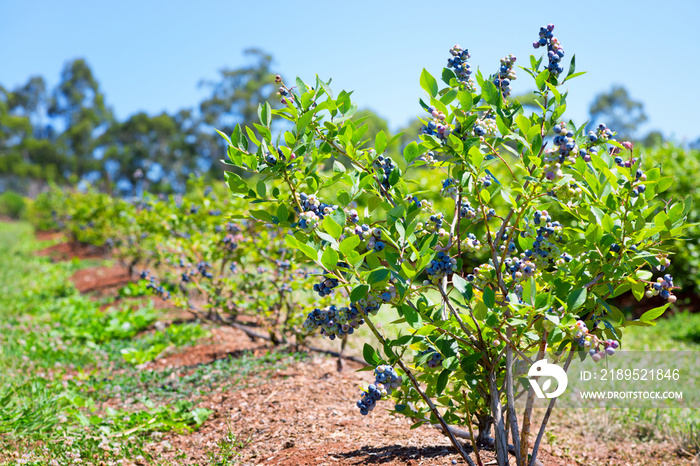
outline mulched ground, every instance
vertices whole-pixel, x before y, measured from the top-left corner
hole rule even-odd
[[[362,366],[353,362],[346,362],[344,372],[337,373],[335,359],[313,354],[310,360],[273,371],[248,382],[251,387],[239,390],[214,390],[198,405],[215,411],[199,431],[188,435],[168,434],[148,445],[150,450],[174,461],[183,451],[187,456],[181,464],[209,465],[211,456],[217,457],[220,453],[220,444],[233,436],[238,444],[238,461],[243,465],[384,465],[442,465],[463,464],[446,437],[437,430],[426,426],[410,430],[411,421],[389,414],[390,401],[382,401],[369,416],[361,416],[355,405],[361,388],[370,382],[371,372],[355,372]],[[680,465],[698,464],[677,456],[670,444],[623,442],[607,442],[588,433],[587,420],[560,412],[554,415],[553,430],[558,436],[550,442],[544,441],[538,457],[545,466]],[[231,328],[214,329],[211,341],[163,358],[144,366],[142,370],[159,370],[163,368],[192,367],[226,357],[238,357],[244,350],[259,355],[276,350],[263,340],[253,341],[241,331]],[[484,464],[496,464],[492,452],[480,451]]]
[[[97,293],[102,296],[111,296],[116,297],[120,288],[121,288],[133,280],[126,267],[116,265],[109,267],[104,266],[100,267],[92,267],[79,270],[70,278],[78,291],[85,294],[90,293]]]
[[[320,466],[369,465],[442,465],[463,464],[446,437],[437,430],[426,426],[410,430],[411,421],[387,413],[391,401],[381,401],[369,416],[361,416],[355,405],[361,388],[370,382],[371,372],[355,372],[361,365],[347,361],[342,373],[337,372],[335,359],[313,354],[309,360],[275,370],[247,383],[248,388],[237,390],[216,388],[198,405],[215,411],[198,432],[184,435],[170,433],[155,438],[147,446],[151,451],[180,464],[207,465],[221,454],[220,444],[234,440],[237,464],[250,465]],[[676,465],[699,464],[677,457],[671,445],[640,443],[632,441],[612,442],[593,437],[586,426],[587,420],[555,411],[552,423],[557,436],[543,442],[538,458],[547,466]],[[230,327],[212,328],[212,336],[208,341],[141,366],[141,370],[159,370],[170,367],[191,368],[223,358],[240,356],[246,350],[258,355],[276,350],[265,341],[252,339],[242,331]],[[107,296],[129,281],[125,269],[116,266],[90,268],[79,271],[72,279],[81,292]],[[55,260],[68,260],[72,258],[106,258],[102,252],[80,245],[60,243],[41,251]],[[485,465],[495,465],[493,454],[482,450],[481,457]],[[167,321],[187,316],[169,311]],[[153,299],[157,306],[168,307],[160,299]],[[57,236],[45,236],[41,238],[55,240]]]
[[[81,243],[76,241],[63,241],[40,250],[36,254],[40,256],[47,256],[56,262],[69,260],[76,258],[81,260],[102,259],[106,257],[105,252],[105,248]],[[52,240],[61,239],[62,235],[51,232],[45,232],[38,235],[41,240]]]

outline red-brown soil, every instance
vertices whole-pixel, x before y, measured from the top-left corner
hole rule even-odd
[[[79,270],[70,278],[77,290],[83,293],[98,293],[103,296],[117,296],[118,290],[131,281],[131,278],[127,268],[116,265],[111,267],[91,267]]]
[[[104,248],[88,245],[78,242],[71,241],[69,242],[62,242],[53,245],[36,252],[39,256],[49,256],[53,261],[65,261],[77,258],[81,260],[94,259],[100,259],[105,257],[105,252]]]
[[[63,233],[54,231],[37,231],[35,234],[37,241],[55,241],[64,237]]]

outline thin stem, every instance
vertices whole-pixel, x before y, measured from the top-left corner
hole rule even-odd
[[[515,407],[513,380],[513,349],[508,345],[506,355],[506,396],[508,420],[510,424],[512,440],[515,448],[516,464],[519,464],[521,460],[520,443],[517,415]],[[512,329],[508,328],[507,332],[510,336],[512,333]]]
[[[476,443],[471,420],[471,412],[467,421],[467,425],[469,430],[471,443],[479,466],[484,466]],[[469,407],[468,406],[468,402],[466,392],[462,391],[463,396],[465,404],[465,408]]]
[[[537,456],[540,443],[544,434],[546,426],[549,420],[552,411],[556,401],[556,398],[552,398],[549,403],[544,417],[539,430],[537,437],[533,446],[532,456],[530,461],[529,466],[535,466],[537,460]],[[563,368],[565,372],[567,371],[573,358],[574,350],[573,345]]]

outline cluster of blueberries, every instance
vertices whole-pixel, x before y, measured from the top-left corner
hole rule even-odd
[[[360,220],[359,215],[356,209],[350,209],[350,210],[346,212],[346,217],[347,221],[353,224],[357,224]]]
[[[467,199],[463,198],[460,205],[459,215],[461,219],[462,218],[474,219],[476,216],[476,209],[473,208],[470,203]]]
[[[611,339],[603,341],[596,336],[589,332],[588,328],[582,320],[578,320],[574,326],[573,333],[573,340],[581,347],[587,349],[593,361],[598,362],[606,356],[612,356],[617,348],[619,348],[619,342],[615,340]]]
[[[149,283],[147,285],[147,289],[153,290],[153,292],[160,296],[164,300],[168,300],[170,297],[170,292],[164,288],[148,270],[143,270],[140,274],[140,278],[149,280]]]
[[[423,134],[435,136],[442,140],[447,139],[451,132],[450,126],[445,122],[446,118],[445,114],[437,109],[433,106],[429,106],[427,110],[433,117],[427,124],[420,129],[420,134]]]
[[[409,204],[415,204],[418,208],[422,207],[422,204],[420,200],[415,196],[413,196],[409,194],[409,195],[406,196],[405,200],[409,201]]]
[[[313,290],[321,297],[327,296],[331,294],[332,290],[338,286],[339,282],[338,278],[332,278],[324,277],[321,282],[313,285]]]
[[[371,251],[380,252],[387,246],[381,239],[381,229],[377,228],[372,229],[372,235],[370,236],[367,245],[367,250]]]
[[[442,188],[440,192],[443,197],[448,197],[453,198],[457,196],[459,189],[458,184],[456,180],[452,178],[446,178],[442,184]]]
[[[277,164],[278,160],[283,162],[284,163],[286,162],[286,158],[283,152],[279,147],[277,150],[278,157],[271,153],[267,153],[264,158],[265,162],[270,166],[273,166]],[[292,154],[291,158],[293,159],[294,158],[294,154]]]
[[[381,185],[383,186],[384,190],[388,190],[391,186],[389,181],[393,170],[397,168],[396,164],[393,161],[390,157],[386,157],[379,155],[373,162],[373,167],[377,170],[382,172]]]
[[[431,151],[429,151],[425,153],[420,155],[417,159],[419,161],[423,162],[427,165],[432,169],[434,165],[435,165],[437,161],[435,157],[435,153]]]
[[[553,239],[557,242],[561,242],[562,238],[559,234],[562,230],[561,222],[555,221],[553,222],[549,213],[545,210],[541,211],[537,210],[534,214],[533,224],[537,225],[541,225],[535,232],[537,235],[533,244],[533,249],[527,249],[524,256],[537,264],[549,265],[555,263],[555,257],[560,255],[558,246],[551,240]],[[566,255],[571,261],[571,256]]]
[[[471,253],[480,251],[482,247],[482,243],[478,240],[474,234],[470,232],[467,235],[466,239],[463,244],[466,250]]]
[[[475,136],[480,137],[491,136],[497,134],[498,129],[496,120],[494,115],[488,114],[482,117],[477,119],[474,124],[473,131]]]
[[[656,257],[660,264],[661,265],[657,266],[657,270],[660,272],[664,272],[666,268],[670,266],[671,265],[671,261],[664,255],[659,254]]]
[[[535,264],[530,260],[519,258],[506,258],[504,261],[506,271],[511,274],[511,277],[515,280],[519,281],[528,278],[534,274],[537,268]]]
[[[491,175],[485,175],[485,176],[479,179],[478,182],[482,187],[483,188],[481,189],[490,187],[492,184],[492,179]]]
[[[422,351],[418,354],[418,357],[421,358],[427,355],[429,357],[425,360],[425,364],[429,369],[433,369],[441,366],[443,359],[442,355],[433,348],[431,346],[429,349]]]
[[[553,140],[553,144],[559,147],[560,161],[562,163],[564,162],[564,158],[577,149],[574,132],[567,128],[565,122],[560,122],[552,128],[555,134]]]
[[[484,285],[490,281],[495,275],[495,269],[492,264],[488,263],[483,263],[473,269],[473,273],[466,275],[467,282],[474,283],[483,288]]]
[[[553,181],[564,176],[561,167],[568,161],[574,163],[576,154],[586,161],[590,161],[590,155],[585,148],[579,148],[576,143],[574,132],[567,129],[565,121],[555,125],[553,128],[555,135],[553,139],[554,148],[550,150],[546,150],[543,161],[547,166],[545,176],[546,180]],[[596,152],[598,148],[592,147],[590,152]]]
[[[200,261],[197,265],[197,271],[204,277],[208,279],[212,279],[213,275],[210,271],[211,267],[212,267],[210,263],[207,261]]]
[[[305,193],[299,193],[298,196],[299,203],[302,209],[302,212],[298,212],[298,207],[295,206],[295,211],[299,214],[300,220],[299,218],[298,226],[303,229],[310,228],[314,228],[317,223],[327,215],[338,209],[338,205],[332,205],[320,202],[316,195],[312,194],[308,195]]]
[[[324,276],[320,283],[313,284],[313,290],[318,293],[320,297],[322,297],[330,295],[333,289],[339,285],[339,281],[337,278]],[[344,262],[338,262],[337,265],[343,268],[347,268],[350,266]],[[324,270],[324,275],[329,273]]]
[[[442,213],[438,213],[430,216],[428,221],[428,225],[432,227],[436,231],[440,230],[443,226],[444,220],[444,216]]]
[[[650,285],[650,287],[645,293],[646,297],[650,298],[654,296],[659,296],[663,299],[667,300],[671,303],[676,303],[677,297],[670,292],[674,287],[673,278],[670,274],[666,274],[662,277],[658,277],[656,282]]]
[[[222,241],[226,249],[230,251],[234,251],[238,246],[238,245],[235,239],[234,235],[233,235],[229,233],[224,237]]]
[[[457,271],[457,260],[453,258],[441,251],[437,255],[436,259],[432,260],[426,269],[426,272],[428,276],[428,280],[424,281],[424,285],[435,284],[437,285],[442,278]]]
[[[366,224],[357,225],[347,228],[346,231],[359,236],[362,241],[367,241],[367,250],[371,251],[380,252],[385,249],[386,243],[382,239],[382,233],[380,228],[372,228]]]
[[[512,66],[516,61],[516,57],[512,54],[502,59],[501,58],[499,71],[492,82],[501,90],[504,97],[510,96],[511,92],[510,83],[517,78]]]
[[[561,60],[564,56],[564,51],[557,38],[553,36],[554,24],[550,24],[545,27],[541,27],[539,33],[539,40],[532,44],[535,49],[546,46],[548,51],[547,54],[549,63],[548,65],[548,69],[551,75],[557,76],[564,71],[560,63]]]
[[[393,391],[401,386],[402,378],[390,365],[381,365],[376,367],[374,372],[375,376],[375,382],[369,385],[367,390],[360,391],[360,399],[357,403],[357,407],[359,408],[362,415],[366,415],[373,410],[377,403],[382,397],[391,395]]]
[[[382,301],[387,302],[396,297],[396,293],[395,288],[391,287],[379,296],[373,293],[355,303],[351,303],[349,307],[339,307],[332,305],[322,309],[316,308],[308,314],[303,324],[304,332],[311,333],[320,328],[320,334],[333,340],[337,337],[342,337],[353,333],[360,325],[364,324],[364,317],[376,314],[381,306]]]
[[[449,50],[452,57],[448,59],[447,66],[453,69],[458,80],[464,85],[466,85],[467,89],[471,91],[474,90],[474,84],[470,77],[472,73],[470,65],[467,61],[470,57],[470,55],[467,49],[462,49],[459,45],[455,45]]]
[[[614,134],[612,130],[608,128],[604,123],[600,123],[595,132],[590,130],[587,136],[590,143],[594,143],[599,140],[606,141],[613,139]]]
[[[568,184],[563,184],[556,186],[552,187],[548,192],[548,196],[554,197],[565,203],[573,199],[581,198],[583,194],[582,188],[574,182],[572,182]],[[590,159],[590,155],[586,157]]]
[[[320,327],[320,333],[324,336],[332,340],[336,338],[351,334],[364,323],[363,315],[361,309],[354,304],[349,307],[343,307],[339,308],[334,305],[329,306],[323,309],[316,308],[308,314],[306,319],[303,324],[303,327],[306,332],[311,333]]]

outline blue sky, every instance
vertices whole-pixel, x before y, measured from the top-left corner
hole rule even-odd
[[[567,115],[578,123],[585,121],[594,95],[622,83],[634,99],[644,102],[649,121],[642,130],[658,129],[682,143],[700,138],[698,119],[700,100],[695,81],[700,74],[697,50],[700,45],[700,2],[667,0],[663,2],[639,1],[535,2],[511,1],[488,2],[366,1],[341,2],[281,1],[172,1],[122,0],[118,2],[0,0],[0,84],[12,88],[23,83],[32,75],[42,75],[54,86],[65,61],[82,56],[88,61],[118,119],[142,110],[152,114],[196,106],[206,93],[196,85],[202,79],[216,79],[218,70],[247,64],[242,50],[256,46],[274,55],[276,70],[288,78],[298,76],[311,81],[317,73],[324,79],[333,78],[333,89],[353,90],[357,105],[370,108],[388,120],[393,131],[421,113],[417,100],[423,95],[418,79],[423,66],[438,77],[453,44],[470,49],[472,66],[478,66],[486,75],[495,71],[501,58],[512,52],[523,62],[536,51],[531,48],[540,26],[551,22],[569,57],[575,52],[578,69],[589,73],[570,82]],[[531,79],[521,70],[513,86],[515,94],[532,88]]]

